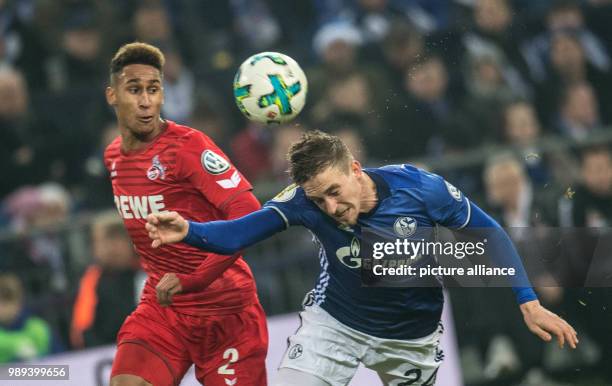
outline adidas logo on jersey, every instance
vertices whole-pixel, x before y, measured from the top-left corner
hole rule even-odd
[[[110,178],[113,178],[117,176],[116,165],[116,161],[113,161],[112,163],[110,175]]]
[[[216,181],[216,183],[225,189],[230,189],[238,187],[241,181],[241,177],[238,172],[239,171],[235,171],[229,179],[224,179]]]

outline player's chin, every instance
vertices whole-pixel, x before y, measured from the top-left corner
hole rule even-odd
[[[341,216],[337,217],[336,216],[336,221],[344,225],[355,225],[357,222],[357,217],[358,216],[354,215],[354,211],[350,208],[349,208],[344,211]]]
[[[357,216],[354,216],[350,213],[348,213],[341,219],[340,223],[345,224],[343,225],[353,226],[357,224]]]
[[[141,122],[137,122],[137,123],[132,131],[132,134],[137,138],[143,140],[147,139],[150,135],[154,132],[155,128],[154,124],[151,122],[147,122],[145,123]]]
[[[356,218],[352,218],[346,221],[345,225],[353,226],[357,224],[357,218],[355,217]]]

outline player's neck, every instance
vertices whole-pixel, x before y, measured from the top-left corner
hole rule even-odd
[[[367,173],[363,173],[362,188],[361,200],[361,204],[360,213],[366,213],[370,212],[374,208],[375,208],[378,202],[378,196],[375,182],[373,180]]]
[[[167,122],[160,118],[156,126],[153,131],[144,137],[140,138],[136,136],[128,129],[120,125],[120,130],[122,138],[121,147],[122,151],[127,153],[137,151],[142,149],[146,147],[150,144],[164,131],[167,126]]]

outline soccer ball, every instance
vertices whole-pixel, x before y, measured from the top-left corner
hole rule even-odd
[[[277,124],[284,123],[294,118],[304,107],[307,91],[307,80],[305,74],[296,61],[284,54],[273,52],[263,52],[250,57],[241,64],[235,76],[233,87],[235,100],[239,109],[248,119],[265,124]]]

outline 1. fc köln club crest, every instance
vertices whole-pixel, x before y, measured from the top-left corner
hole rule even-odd
[[[159,178],[163,180],[165,177],[165,168],[161,163],[159,159],[159,155],[156,155],[152,160],[152,164],[148,170],[147,171],[147,175],[148,179],[153,180],[155,180]]]

